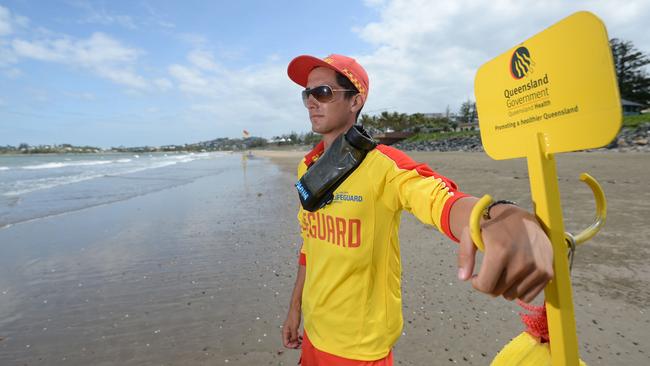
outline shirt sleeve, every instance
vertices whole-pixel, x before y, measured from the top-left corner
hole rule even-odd
[[[298,264],[304,266],[306,266],[306,255],[303,250],[304,242],[303,243],[301,246],[299,256]]]
[[[380,145],[376,148],[389,160],[387,165],[384,179],[380,181],[379,191],[382,201],[393,210],[403,209],[409,211],[423,223],[433,225],[455,242],[460,242],[450,230],[449,215],[453,205],[458,199],[469,196],[461,191],[453,181],[435,172],[426,164],[417,162],[401,151],[384,145]]]

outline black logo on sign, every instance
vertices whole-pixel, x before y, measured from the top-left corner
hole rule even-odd
[[[532,71],[532,67],[534,66],[529,50],[525,47],[518,47],[514,52],[511,59],[510,68],[511,74],[513,78],[518,79],[522,78]]]

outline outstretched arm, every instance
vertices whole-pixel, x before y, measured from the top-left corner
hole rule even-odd
[[[471,280],[473,287],[479,291],[495,296],[503,295],[507,300],[520,299],[525,302],[531,302],[544,288],[553,276],[553,249],[549,239],[536,219],[534,215],[516,206],[504,204],[492,207],[490,211],[491,220],[482,219],[481,225],[482,235],[485,244],[485,251],[481,267],[477,275],[473,275],[475,262],[476,248],[471,239],[469,227],[470,212],[479,199],[473,197],[463,197],[453,204],[450,213],[450,231],[461,241],[458,256],[459,280]]]
[[[476,249],[470,237],[469,224],[470,212],[479,199],[459,191],[455,183],[447,178],[435,172],[425,164],[416,162],[399,150],[379,144],[377,150],[386,158],[374,160],[377,169],[383,169],[387,173],[380,179],[370,180],[377,185],[376,191],[381,193],[381,201],[389,208],[395,210],[404,209],[414,214],[421,222],[434,225],[452,239],[460,240],[459,263],[459,278],[472,281],[473,286],[478,290],[495,296],[503,295],[508,300],[518,298],[528,302],[532,301],[553,276],[553,258],[552,247],[548,238],[533,215],[518,207],[511,205],[498,205],[489,210],[492,218],[482,223],[482,236],[486,247],[481,268],[477,276],[473,276]]]

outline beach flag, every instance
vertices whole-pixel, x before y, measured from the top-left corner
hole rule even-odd
[[[250,133],[245,129],[243,131],[243,138],[248,138],[250,137]]]

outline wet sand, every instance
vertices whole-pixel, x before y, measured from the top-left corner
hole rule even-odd
[[[299,353],[281,347],[280,330],[295,277],[299,234],[295,216],[298,203],[293,187],[297,163],[304,151],[254,152],[258,158],[242,160],[237,169],[216,172],[188,184],[120,202],[0,229],[0,365],[296,365]],[[577,180],[583,169],[601,181],[609,202],[608,223],[598,236],[578,249],[573,272],[577,321],[582,358],[590,365],[647,364],[650,357],[648,302],[650,298],[648,254],[650,205],[650,156],[646,154],[584,153],[557,156],[565,219],[568,230],[577,231],[590,223],[595,208],[589,189]],[[444,236],[405,213],[401,228],[405,331],[395,349],[396,365],[488,364],[498,350],[521,331],[517,305],[480,294],[456,279],[456,248]],[[464,191],[477,195],[487,192],[498,198],[514,199],[530,209],[525,161],[495,162],[479,153],[411,153],[413,157],[455,180]]]
[[[259,159],[243,160],[237,154],[235,167],[218,169],[192,183],[115,203],[16,225],[0,231],[0,365],[262,365],[293,364],[297,356],[283,353],[279,335],[295,270],[298,233],[292,230],[295,220],[293,194],[280,180],[284,176],[275,166]],[[181,169],[199,169],[193,162]]]

